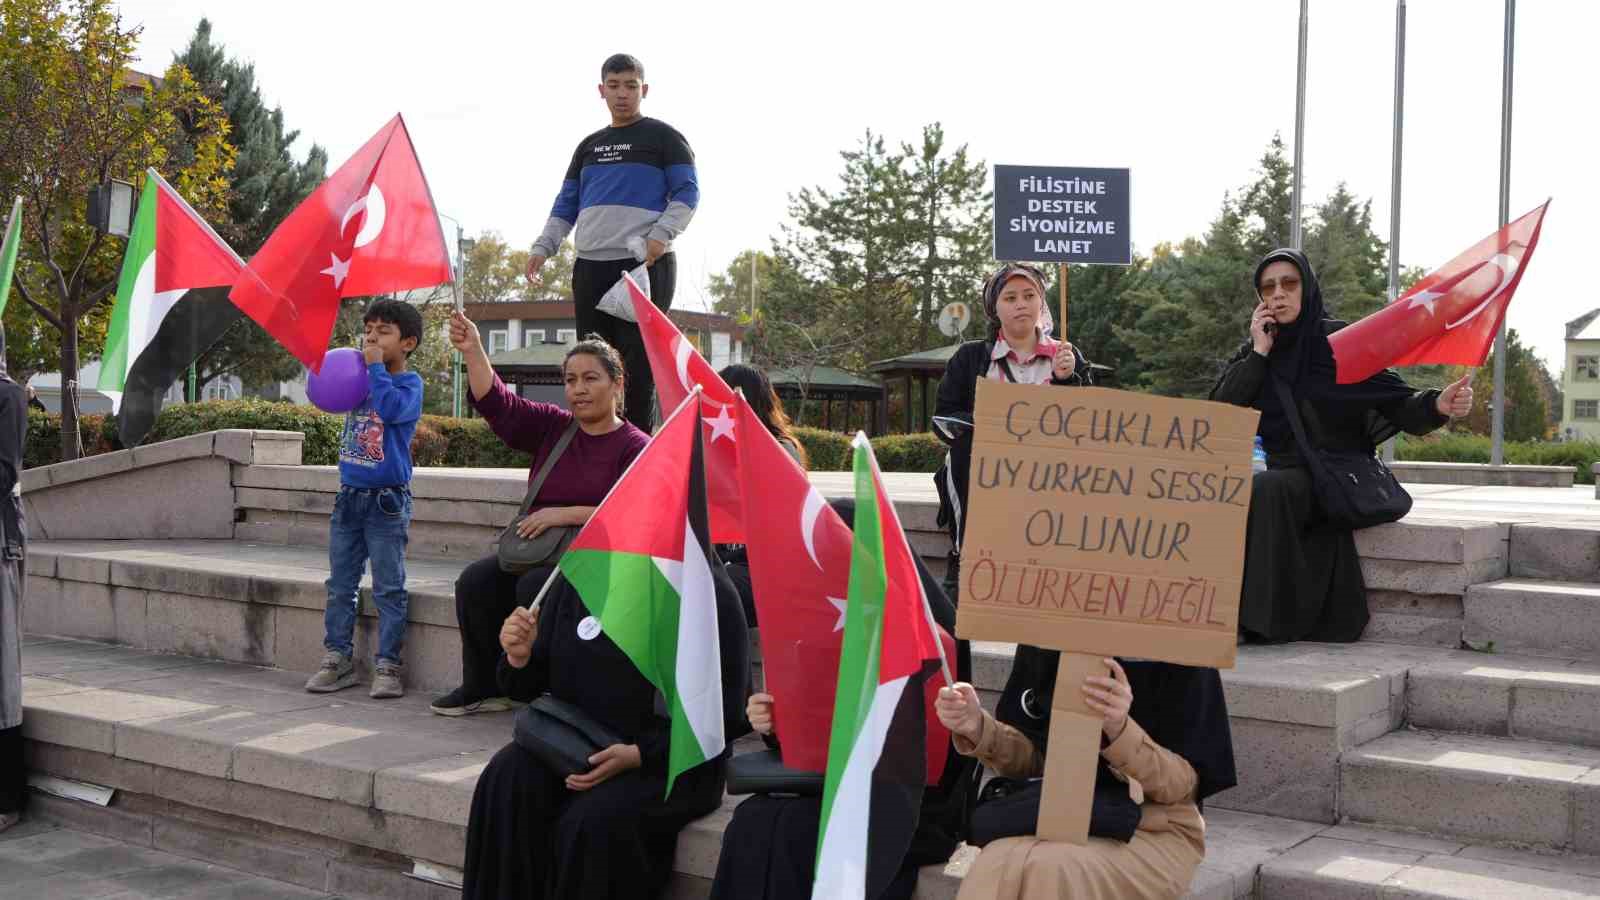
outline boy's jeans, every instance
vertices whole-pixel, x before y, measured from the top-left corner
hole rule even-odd
[[[400,663],[405,634],[408,600],[406,588],[404,558],[412,512],[412,498],[407,488],[366,489],[341,486],[330,521],[328,598],[325,616],[325,648],[353,656],[353,635],[359,608],[359,586],[364,565],[370,558],[375,602],[379,615],[378,659]]]

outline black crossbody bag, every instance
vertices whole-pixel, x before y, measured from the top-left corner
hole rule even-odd
[[[1386,464],[1372,452],[1324,450],[1314,447],[1306,434],[1297,405],[1287,385],[1275,376],[1273,382],[1303,457],[1312,475],[1314,494],[1328,522],[1339,529],[1356,530],[1399,520],[1411,510],[1413,501]]]

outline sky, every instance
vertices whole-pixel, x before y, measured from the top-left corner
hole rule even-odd
[[[708,307],[706,280],[748,247],[767,248],[801,186],[835,186],[841,159],[869,128],[895,142],[919,142],[923,125],[941,121],[948,141],[993,164],[1127,167],[1132,170],[1131,233],[1136,252],[1205,231],[1227,192],[1247,184],[1275,132],[1293,149],[1298,5],[1294,0],[1122,0],[1111,2],[940,4],[815,2],[777,5],[684,2],[649,7],[511,2],[122,0],[123,23],[141,25],[140,68],[159,72],[186,45],[202,15],[231,55],[254,62],[259,86],[292,127],[329,150],[331,171],[397,111],[404,114],[441,213],[460,222],[469,236],[492,230],[519,246],[539,234],[577,140],[609,121],[596,89],[601,61],[616,51],[641,58],[651,90],[643,110],[684,132],[696,153],[702,205],[679,242],[678,306]],[[1591,111],[1600,65],[1589,36],[1600,32],[1600,3],[1526,0],[1517,6],[1510,192],[1511,218],[1553,198],[1538,247],[1510,309],[1509,322],[1560,377],[1565,323],[1600,304],[1583,273],[1600,187],[1595,164],[1600,125]],[[1432,270],[1497,228],[1499,209],[1503,0],[1410,0],[1407,16],[1400,262]],[[1387,241],[1390,217],[1395,3],[1391,0],[1310,0],[1303,197],[1316,205],[1341,182],[1372,205],[1375,230]]]

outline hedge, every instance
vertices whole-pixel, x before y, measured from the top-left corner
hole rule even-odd
[[[302,458],[306,465],[336,464],[343,417],[288,403],[249,399],[171,405],[162,410],[148,440],[165,440],[213,430],[233,428],[299,431],[306,435]],[[530,464],[527,455],[504,446],[483,420],[425,415],[419,423],[413,442],[413,460],[419,466],[526,468]],[[1600,441],[1507,442],[1506,461],[1512,464],[1573,466],[1579,483],[1594,483],[1591,466],[1600,459]],[[884,471],[934,473],[944,457],[944,446],[930,433],[879,436],[871,442]],[[1487,463],[1491,446],[1488,437],[1445,432],[1422,438],[1404,437],[1396,454],[1402,460]],[[801,426],[795,430],[816,471],[843,471],[851,468],[850,438],[846,434]],[[59,416],[30,409],[24,463],[29,468],[54,463],[60,460]],[[85,456],[120,449],[114,417],[88,414],[78,419]]]

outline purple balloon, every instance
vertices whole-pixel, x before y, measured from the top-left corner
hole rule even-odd
[[[366,363],[362,351],[352,348],[334,348],[325,355],[320,372],[308,373],[307,397],[315,406],[329,413],[346,413],[360,406],[370,393]]]

